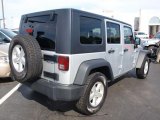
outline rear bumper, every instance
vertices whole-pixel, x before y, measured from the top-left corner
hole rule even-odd
[[[9,77],[10,75],[10,67],[8,63],[0,63],[0,77]]]
[[[32,89],[42,94],[47,96],[48,97],[53,100],[60,101],[58,100],[63,101],[71,101],[78,100],[81,96],[84,89],[84,86],[74,85],[66,85],[55,83],[54,82],[43,79],[39,79],[34,82],[27,82],[23,84],[25,84],[31,88]]]

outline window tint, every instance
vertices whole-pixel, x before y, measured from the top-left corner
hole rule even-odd
[[[120,25],[115,23],[109,22],[107,22],[107,42],[110,44],[119,44],[120,42]]]
[[[51,50],[49,51],[55,50],[55,33],[54,32],[52,33],[47,33],[45,32],[41,29],[40,28],[38,32],[37,30],[37,38],[36,38],[42,50]],[[54,31],[53,27],[48,27],[48,32],[49,30],[52,31],[53,30]],[[44,30],[46,30],[45,27]]]
[[[5,35],[0,32],[0,43],[9,43],[10,41]]]
[[[84,17],[80,17],[80,40],[81,44],[101,44],[102,42],[102,37],[101,24],[101,20],[90,18]]]
[[[134,44],[135,41],[134,40],[133,36],[132,29],[128,27],[124,27],[124,43],[127,44]]]
[[[42,50],[54,51],[55,50],[55,46],[56,30],[57,14],[51,14],[47,13],[47,14],[37,16],[36,14],[34,17],[34,14],[28,17],[24,17],[24,21],[23,25],[24,33],[26,30],[24,29],[32,28],[34,32],[33,33],[32,35],[35,37],[39,44]],[[20,33],[21,31],[23,35],[23,33],[21,30]]]
[[[55,20],[53,21],[49,21],[49,17],[47,16],[42,16],[42,18],[40,17],[35,17],[28,19],[33,22],[35,23],[31,25],[35,26],[34,27],[34,33],[36,34],[34,34],[42,50],[46,50],[53,51],[55,50],[55,44],[56,28],[56,21],[57,17],[56,19],[57,16],[55,16]]]

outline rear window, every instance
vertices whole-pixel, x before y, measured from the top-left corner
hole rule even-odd
[[[37,16],[29,17],[27,18],[27,22],[25,26],[24,27],[28,28],[32,28],[33,30],[33,35],[37,40],[42,50],[46,50],[53,51],[55,50],[55,43],[56,27],[56,21],[57,15],[53,15],[47,14],[49,15],[45,15]],[[51,17],[52,15],[52,19]]]

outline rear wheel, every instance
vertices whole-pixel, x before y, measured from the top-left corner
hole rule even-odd
[[[107,94],[107,90],[108,86],[107,80],[104,74],[97,72],[95,73],[94,73],[88,76],[86,87],[83,94],[77,103],[76,106],[79,111],[84,114],[89,115],[96,113],[98,111],[99,111],[103,104],[105,100]]]
[[[147,77],[149,70],[149,65],[150,63],[148,57],[145,57],[143,62],[141,66],[141,68],[137,68],[136,70],[136,74],[138,78],[143,79]]]
[[[18,81],[21,82],[32,80],[40,76],[40,75],[42,71],[42,56],[40,47],[36,39],[35,39],[31,36],[27,35],[21,36],[23,35],[18,35],[14,37],[10,44],[9,53],[9,57],[10,65],[12,73],[12,78],[13,78]]]

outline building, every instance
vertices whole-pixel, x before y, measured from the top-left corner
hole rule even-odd
[[[139,31],[139,17],[135,17],[134,22],[134,29],[135,31]]]
[[[153,10],[149,9],[150,10],[140,10],[139,21],[138,23],[137,20],[138,19],[136,16],[135,20],[134,25],[135,27],[136,25],[135,30],[138,28],[139,28],[138,31],[141,31],[146,33],[150,35],[154,35],[156,33],[160,31],[160,8],[158,11],[157,9]]]

